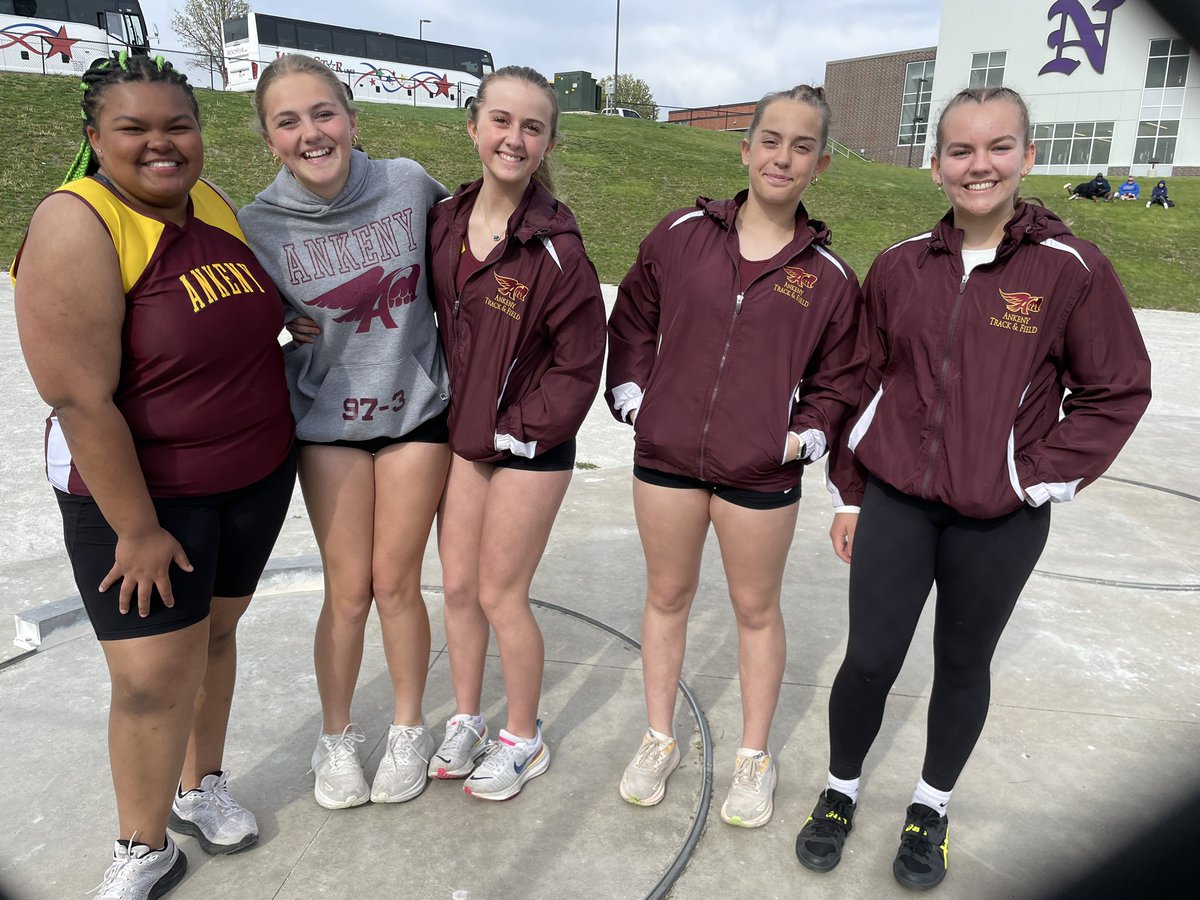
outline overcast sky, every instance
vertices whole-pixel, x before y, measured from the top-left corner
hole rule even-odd
[[[822,83],[826,61],[936,45],[941,4],[933,0],[750,0],[626,0],[621,4],[619,70],[645,79],[660,106],[696,106],[758,99],[762,94],[801,82]],[[252,0],[252,10],[415,37],[420,18],[433,20],[423,28],[425,38],[489,49],[498,67],[509,64],[531,65],[551,79],[555,72],[585,70],[598,79],[613,72],[616,0],[561,0],[555,3],[507,4],[474,0],[396,2],[392,0],[363,0],[339,4],[321,0]],[[158,27],[162,46],[172,50],[180,46],[169,27],[176,5],[170,0],[141,0],[150,32]]]

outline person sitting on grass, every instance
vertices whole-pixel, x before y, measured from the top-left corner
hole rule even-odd
[[[1130,176],[1118,188],[1117,195],[1120,200],[1138,200],[1140,196],[1140,185]]]
[[[1151,198],[1147,203],[1147,208],[1154,204],[1160,205],[1166,208],[1171,208],[1176,204],[1168,196],[1168,190],[1164,180],[1160,179],[1156,184],[1152,190]]]

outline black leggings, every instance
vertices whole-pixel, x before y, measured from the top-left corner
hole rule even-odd
[[[976,519],[959,514],[946,505],[912,497],[872,478],[868,485],[854,539],[849,596],[849,634],[846,655],[833,684],[830,701],[831,775],[841,779],[856,779],[880,727],[888,693],[901,668],[931,586],[937,585],[933,644],[934,675],[928,715],[926,751],[921,778],[937,790],[952,790],[984,726],[990,697],[990,664],[997,642],[1044,547],[1050,526],[1050,504],[1035,508],[1027,505],[994,519]]]

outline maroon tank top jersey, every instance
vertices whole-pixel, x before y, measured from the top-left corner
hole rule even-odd
[[[249,485],[276,470],[290,450],[294,434],[278,336],[283,324],[283,301],[250,250],[231,208],[211,186],[200,180],[191,191],[187,222],[182,227],[134,211],[104,182],[88,177],[59,188],[80,197],[108,229],[118,253],[127,305],[122,334],[122,366],[114,401],[128,423],[151,497],[173,497],[212,494]],[[46,445],[47,475],[56,488],[72,494],[89,494],[76,469],[55,415],[48,419]]]

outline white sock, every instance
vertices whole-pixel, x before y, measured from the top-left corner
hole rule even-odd
[[[647,732],[657,741],[662,742],[674,740],[673,735],[661,733],[650,727]]]
[[[450,722],[457,722],[468,725],[473,728],[477,734],[481,733],[484,725],[484,720],[481,715],[461,713],[457,713],[451,718]]]
[[[765,750],[755,749],[743,747],[739,747],[736,755],[741,758],[750,757],[755,757],[761,754],[769,756],[769,753]]]
[[[913,797],[913,803],[920,803],[934,810],[944,816],[951,797],[951,791],[940,791],[927,784],[922,777],[918,782]]]
[[[509,732],[505,729],[501,729],[498,736],[503,740],[512,744],[517,748],[525,752],[530,752],[537,749],[542,744],[540,728],[539,727],[534,737],[528,738],[517,736]]]
[[[840,793],[850,798],[852,802],[857,803],[859,788],[861,777],[845,780],[836,778],[830,773],[828,773],[827,787]]]

